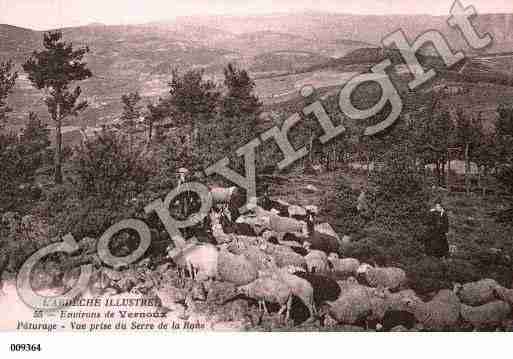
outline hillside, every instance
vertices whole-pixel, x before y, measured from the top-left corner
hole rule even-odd
[[[409,37],[414,37],[425,29],[437,29],[446,34],[454,48],[464,48],[466,44],[458,34],[447,26],[445,17],[419,15],[413,16],[362,16],[308,12],[303,13],[254,16],[227,16],[183,17],[171,22],[162,22],[139,25],[109,26],[98,24],[63,29],[65,39],[77,45],[87,45],[92,49],[87,59],[95,76],[82,84],[84,96],[90,101],[90,107],[81,117],[79,125],[96,125],[112,120],[119,115],[121,108],[119,99],[123,94],[137,90],[143,95],[145,103],[165,94],[170,72],[173,67],[183,68],[202,67],[214,79],[219,79],[223,68],[228,62],[236,62],[252,71],[255,78],[268,74],[301,72],[308,67],[313,71],[325,69],[347,72],[366,70],[366,66],[351,66],[363,61],[358,49],[375,47],[384,35],[401,27]],[[6,25],[0,25],[0,60],[13,59],[19,66],[36,49],[40,47],[42,32]],[[32,89],[25,76],[21,74],[16,90],[11,99],[15,112],[11,115],[11,128],[20,128],[31,110],[41,113],[43,119],[48,117],[39,91]],[[479,15],[477,22],[481,32],[487,31],[495,35],[495,41],[489,52],[511,51],[513,35],[513,15]],[[508,64],[497,65],[501,76],[511,70]],[[274,96],[275,91],[263,95]]]

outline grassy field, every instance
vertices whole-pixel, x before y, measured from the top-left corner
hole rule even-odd
[[[365,256],[357,259],[388,265],[395,265],[403,268],[407,271],[413,286],[422,293],[445,287],[450,288],[453,282],[468,281],[484,278],[492,278],[509,287],[513,278],[512,260],[513,256],[513,226],[496,222],[494,212],[503,209],[507,203],[508,198],[493,195],[484,197],[475,193],[470,196],[460,193],[445,193],[443,197],[444,205],[449,214],[450,224],[450,231],[448,235],[449,244],[456,247],[456,251],[450,258],[443,262],[426,257],[421,243],[415,241],[409,232],[397,229],[393,232],[384,230],[371,221],[356,230],[349,231],[331,209],[338,207],[335,198],[338,183],[342,180],[349,184],[355,192],[367,179],[367,175],[360,171],[339,170],[318,175],[304,175],[299,168],[287,175],[288,182],[272,186],[271,194],[291,203],[304,205],[313,204],[320,207],[319,221],[331,223],[340,236],[349,235],[354,239],[348,253],[365,253]],[[313,193],[306,188],[312,184],[317,190]],[[368,246],[375,247],[364,249]]]

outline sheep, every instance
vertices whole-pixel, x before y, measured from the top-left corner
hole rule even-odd
[[[270,276],[277,279],[284,281],[292,290],[292,294],[299,298],[308,309],[310,317],[313,317],[315,315],[316,311],[314,299],[314,291],[312,285],[308,281],[293,274],[291,274],[298,269],[293,266],[288,266],[280,269],[274,268],[269,270],[265,272],[260,273],[260,276]]]
[[[274,214],[269,217],[269,225],[271,230],[276,232],[285,234],[286,233],[290,233],[294,234],[298,233],[306,237],[307,233],[306,223],[292,218],[281,217]]]
[[[280,216],[287,216],[289,215],[288,210],[289,204],[282,201],[275,201],[266,196],[259,198],[258,203],[261,208],[267,211],[269,211],[273,210],[277,211]]]
[[[281,306],[278,315],[282,315],[285,311],[286,313],[285,317],[288,322],[290,314],[290,309],[292,302],[292,290],[284,281],[271,277],[266,277],[262,278],[259,278],[246,285],[240,286],[237,289],[237,293],[253,299],[257,300],[259,304],[259,310],[268,315],[269,314],[265,302],[277,303]]]
[[[260,247],[266,253],[272,256],[274,260],[278,267],[283,267],[291,265],[302,268],[307,268],[307,262],[305,258],[299,254],[295,253],[291,248],[283,246],[277,245],[273,245],[268,243]]]
[[[371,318],[367,321],[368,326],[375,328],[378,330],[390,331],[397,326],[402,326],[408,329],[412,329],[417,322],[412,310],[408,311],[404,303],[414,301],[419,302],[421,301],[413,290],[405,290],[395,293],[391,293],[385,289],[378,293],[380,294],[377,299],[373,299],[373,313]],[[384,301],[379,301],[381,296]]]
[[[258,271],[267,269],[276,266],[275,260],[272,256],[268,255],[254,246],[249,246],[243,253],[244,257],[248,259],[256,268]]]
[[[320,308],[323,303],[327,301],[334,301],[338,299],[341,293],[341,289],[337,282],[332,279],[328,277],[316,274],[307,273],[303,271],[295,271],[293,274],[308,281],[313,288],[314,292],[314,301],[316,308]]]
[[[405,310],[413,313],[417,321],[421,323],[426,329],[433,330],[447,330],[455,327],[459,321],[461,304],[458,297],[453,291],[445,290],[441,290],[430,302],[424,302],[420,300],[414,300],[410,298],[404,300]]]
[[[323,312],[326,312],[339,324],[357,325],[361,323],[371,315],[373,311],[373,307],[371,299],[371,292],[365,287],[358,285],[354,285],[347,288],[336,301],[326,301],[323,306]]]
[[[228,188],[218,187],[211,188],[210,191],[212,197],[213,203],[216,206],[222,205],[227,206],[232,216],[231,220],[236,220],[240,215],[240,208],[243,207],[246,202],[246,196],[242,194],[241,190],[237,187],[232,186]]]
[[[306,211],[310,214],[314,215],[318,215],[319,213],[319,208],[317,206],[313,205],[309,205],[304,207]]]
[[[367,264],[362,264],[357,271],[359,281],[371,287],[376,287],[381,286],[388,289],[392,291],[399,290],[405,286],[407,280],[406,273],[402,269],[393,267],[381,268],[375,268]]]
[[[325,253],[321,251],[315,250],[311,251],[304,257],[306,261],[308,271],[312,273],[326,273],[328,270],[328,258]]]
[[[222,204],[228,204],[230,201],[233,195],[237,189],[238,188],[234,186],[232,187],[227,188],[221,187],[214,187],[210,189],[210,193],[212,197],[213,202],[215,205]]]
[[[315,225],[314,230],[317,232],[325,234],[331,236],[335,238],[340,242],[340,238],[339,236],[331,226],[329,223],[323,223]]]
[[[307,262],[303,256],[293,251],[289,252],[285,250],[277,250],[272,255],[276,262],[279,267],[282,267],[290,265],[307,269]]]
[[[499,285],[497,285],[494,289],[494,294],[496,298],[506,302],[512,306],[513,306],[513,289],[508,289],[503,287]]]
[[[222,226],[220,218],[222,216],[214,211],[212,211],[210,215],[211,228],[212,234],[218,244],[221,244],[229,242],[233,239],[233,236],[229,234],[225,233],[225,232]]]
[[[298,235],[291,233],[284,233],[282,237],[282,241],[285,242],[292,243],[296,243],[303,246],[306,241],[306,237],[302,236],[303,235]]]
[[[333,235],[327,234],[316,230],[314,222],[315,222],[314,215],[310,213],[306,222],[307,236],[306,241],[310,243],[312,249],[321,250],[328,254],[333,252],[336,253],[340,251],[341,245],[340,239],[337,234]]]
[[[290,248],[297,254],[303,257],[304,257],[309,253],[308,250],[303,247],[301,247],[291,246]]]
[[[255,265],[242,255],[234,255],[223,249],[219,254],[218,265],[218,275],[221,280],[232,283],[239,286],[249,284],[259,276]]]
[[[288,208],[288,213],[289,217],[293,218],[300,221],[305,221],[307,218],[307,213],[306,209],[300,206],[294,205],[290,205]]]
[[[221,215],[220,219],[220,223],[223,229],[226,234],[232,234],[256,237],[257,235],[255,231],[251,225],[247,223],[243,223],[237,222],[233,223],[228,219],[226,215]]]
[[[356,259],[350,258],[346,258],[340,259],[337,253],[331,253],[328,258],[328,260],[331,266],[331,270],[342,275],[347,276],[353,276],[357,274],[357,271],[360,266],[360,262]]]
[[[490,328],[498,326],[510,315],[511,311],[510,305],[503,301],[497,300],[478,306],[469,306],[465,304],[461,304],[461,318],[467,323],[471,324],[473,328],[479,329],[484,328]]]
[[[219,252],[215,246],[210,244],[204,244],[202,245],[193,245],[187,247],[175,255],[170,254],[179,271],[179,275],[182,276],[182,271],[187,270],[192,279],[214,279],[218,276],[217,272]]]
[[[491,279],[482,279],[482,280],[474,282],[467,283],[463,285],[457,283],[454,285],[454,289],[461,301],[463,303],[467,305],[476,306],[488,303],[495,299],[495,295],[494,291],[499,285],[495,280]]]

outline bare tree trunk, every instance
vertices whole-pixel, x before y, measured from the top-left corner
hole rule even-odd
[[[55,159],[55,184],[63,184],[62,167],[62,130],[61,105],[57,102],[56,111],[56,145],[54,157]]]
[[[445,183],[444,184],[445,174],[445,163],[442,159],[441,170],[440,182],[442,187],[444,187]]]
[[[469,195],[470,193],[470,168],[469,149],[469,145],[468,142],[465,146],[465,184],[466,194]]]
[[[150,145],[152,140],[153,132],[153,123],[151,120],[149,123],[149,128],[148,141],[148,145]]]
[[[437,159],[436,164],[436,168],[435,166],[436,171],[437,185],[440,186],[441,184],[441,174],[440,163]]]
[[[446,179],[448,191],[451,192],[450,174],[451,170],[451,159],[449,155],[449,154],[447,155],[448,161],[447,160],[448,165]]]

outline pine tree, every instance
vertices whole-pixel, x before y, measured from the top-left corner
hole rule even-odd
[[[119,128],[128,134],[130,143],[128,148],[131,149],[133,144],[133,137],[137,130],[138,121],[141,116],[141,104],[140,106],[141,97],[138,92],[134,92],[122,96],[121,100],[123,104],[123,110],[118,127]]]
[[[261,110],[262,104],[258,98],[254,93],[255,83],[249,76],[246,70],[239,69],[231,63],[224,70],[225,79],[224,83],[227,89],[227,94],[223,97],[222,114],[228,117],[245,117],[249,115],[258,115]]]
[[[56,133],[55,164],[55,183],[62,184],[62,136],[61,129],[64,120],[70,116],[76,116],[87,107],[87,101],[77,102],[82,92],[80,87],[70,88],[71,83],[89,78],[93,75],[83,60],[85,55],[89,52],[89,47],[74,49],[71,43],[62,41],[62,31],[53,31],[44,34],[43,43],[44,51],[34,51],[32,55],[23,66],[23,68],[34,87],[40,90],[44,89],[48,91],[45,101],[50,115],[55,124]]]
[[[16,80],[18,76],[18,72],[13,72],[13,63],[10,61],[0,63],[0,129],[6,124],[7,118],[8,113],[12,111],[11,107],[7,103],[7,99],[9,95],[12,91],[15,85]]]

